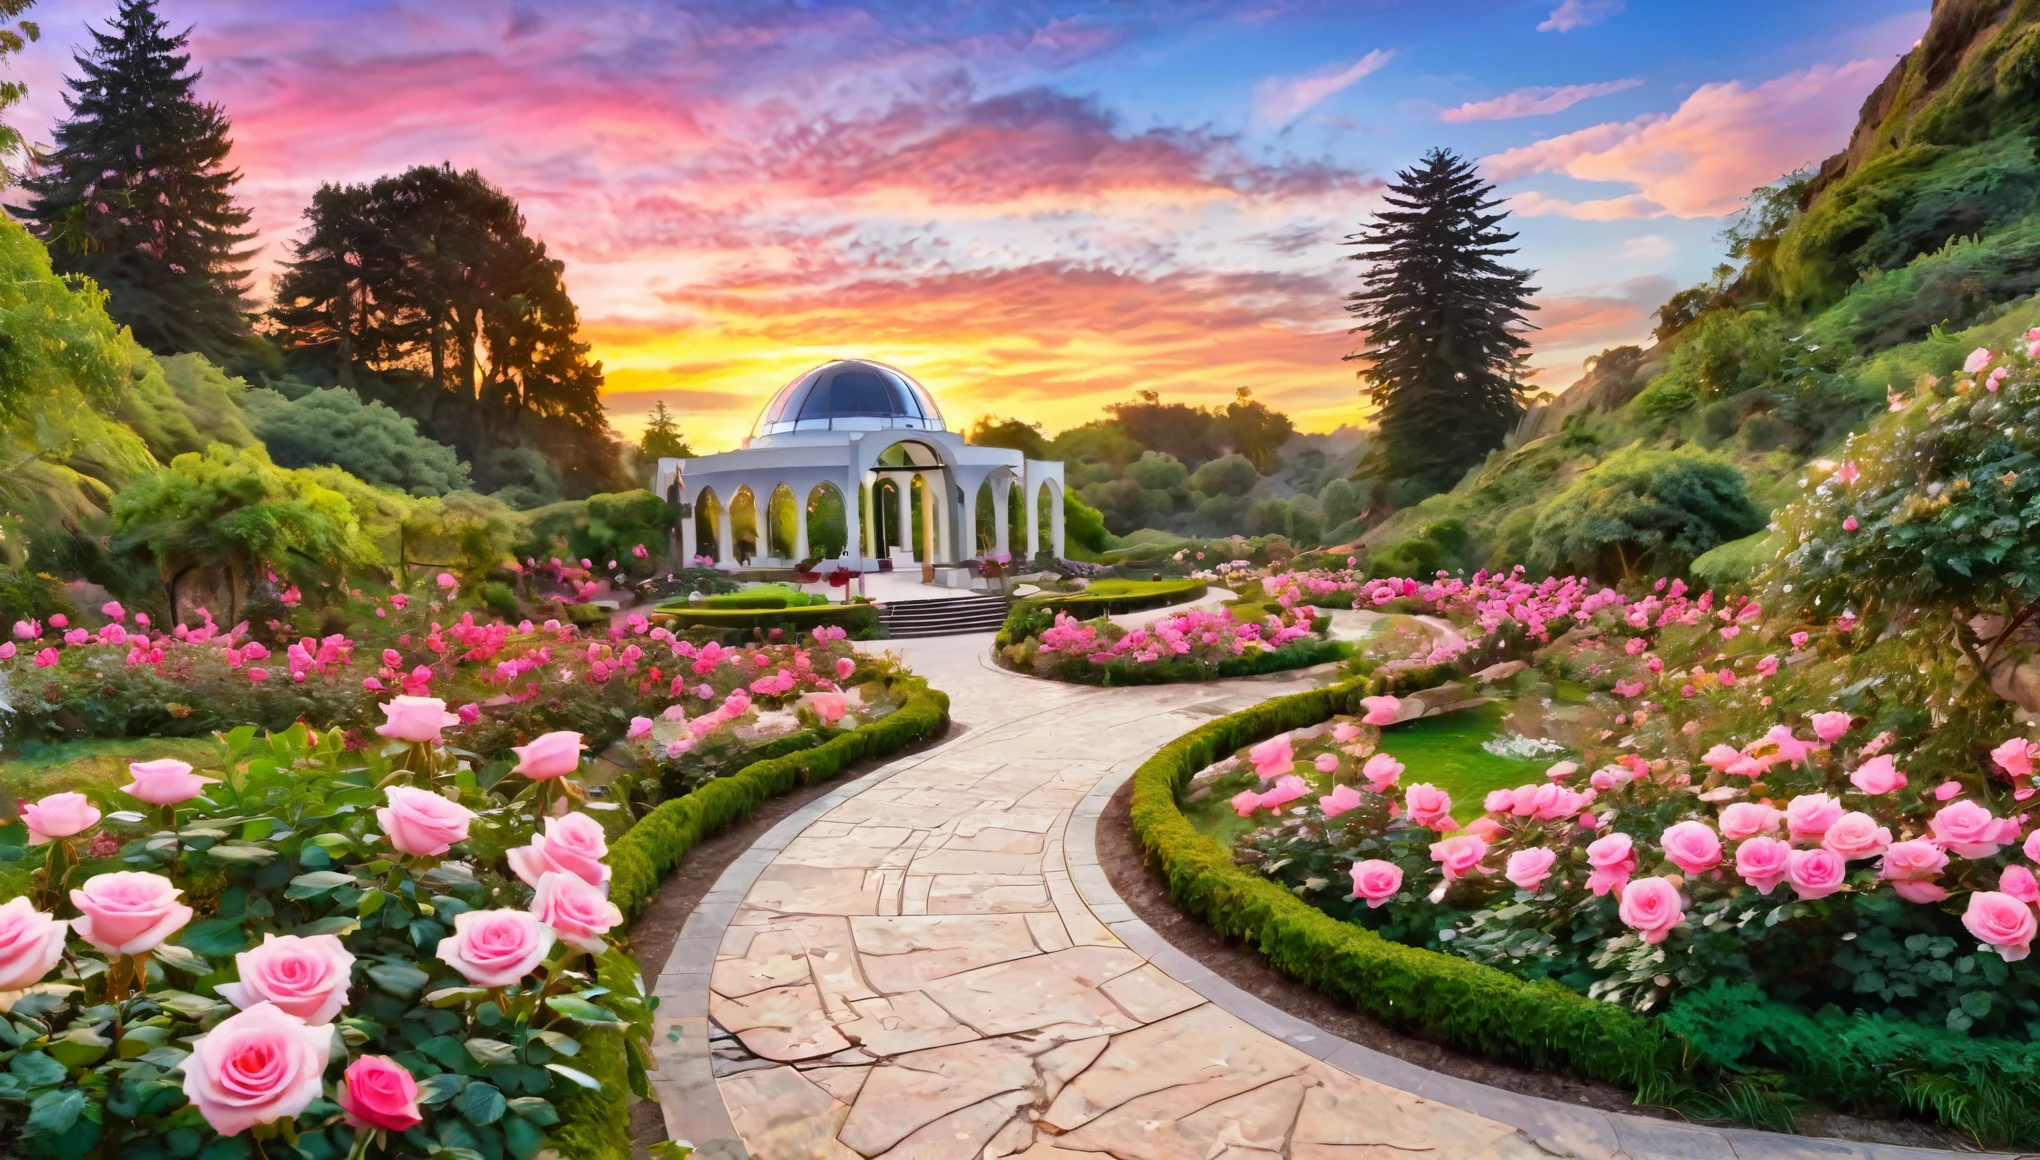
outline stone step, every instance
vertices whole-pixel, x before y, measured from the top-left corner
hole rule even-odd
[[[987,595],[961,598],[894,601],[880,607],[880,621],[889,637],[900,638],[969,634],[995,631],[1005,621],[1011,602],[1004,597]]]

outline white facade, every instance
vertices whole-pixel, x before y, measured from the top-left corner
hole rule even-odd
[[[835,563],[857,572],[874,571],[885,557],[900,571],[910,564],[954,568],[980,555],[979,543],[1023,561],[1044,551],[1064,555],[1063,463],[1029,460],[1018,450],[970,445],[947,428],[928,392],[896,368],[860,360],[836,360],[811,369],[770,399],[742,450],[691,458],[659,460],[655,487],[683,508],[679,538],[683,556],[711,555],[717,568],[784,567],[811,557],[807,507],[816,490],[833,486],[844,502],[848,546]],[[774,557],[766,528],[774,501],[794,507],[796,533],[791,557]],[[739,561],[739,532],[732,517],[747,508],[754,553]],[[977,495],[987,485],[991,493],[992,526],[979,528]],[[1013,488],[1021,489],[1024,528],[1010,527],[1009,496]],[[923,532],[913,535],[917,482]]]

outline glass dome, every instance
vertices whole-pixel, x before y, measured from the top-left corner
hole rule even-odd
[[[895,429],[946,431],[942,416],[929,393],[908,374],[884,364],[865,360],[833,360],[801,374],[780,390],[765,406],[752,430],[753,440],[787,434],[837,431],[856,432]]]

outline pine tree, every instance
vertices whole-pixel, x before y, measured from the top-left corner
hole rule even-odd
[[[1492,212],[1501,202],[1468,162],[1449,151],[1434,148],[1416,168],[1399,173],[1384,199],[1390,207],[1347,243],[1361,250],[1349,257],[1369,264],[1360,289],[1346,299],[1366,343],[1349,357],[1369,364],[1360,374],[1379,413],[1379,435],[1362,470],[1380,482],[1409,481],[1417,491],[1443,490],[1502,442],[1523,411],[1520,359],[1528,345],[1524,338],[1531,272],[1504,267],[1497,259],[1516,251],[1506,245],[1518,236],[1498,228],[1508,213]]]
[[[109,310],[146,347],[163,353],[197,351],[218,359],[232,354],[249,332],[245,303],[250,215],[232,198],[239,171],[228,167],[229,123],[219,106],[201,101],[194,92],[201,73],[189,69],[188,32],[170,35],[152,0],[124,0],[107,30],[91,29],[91,51],[73,57],[81,75],[67,79],[69,116],[55,129],[55,148],[21,184],[33,200],[22,212],[47,243],[58,271],[88,275],[110,293]]]
[[[646,428],[638,445],[642,459],[654,461],[660,458],[693,458],[695,454],[679,429],[677,421],[671,414],[663,400],[658,400],[649,414]]]

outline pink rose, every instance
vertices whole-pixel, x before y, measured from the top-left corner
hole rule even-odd
[[[1991,759],[2008,775],[2015,778],[2031,776],[2035,756],[2040,756],[2040,746],[2024,738],[2016,737],[2006,740],[1990,752]]]
[[[215,990],[236,1007],[246,1010],[264,1001],[310,1025],[329,1024],[346,1003],[354,958],[334,935],[284,936],[266,933],[262,944],[235,956],[240,981],[216,984]]]
[[[1445,880],[1451,882],[1469,874],[1483,873],[1480,863],[1488,849],[1488,844],[1480,838],[1472,835],[1456,835],[1431,844],[1429,850],[1432,860],[1439,863]]]
[[[30,845],[45,844],[55,839],[71,837],[98,824],[102,815],[82,793],[67,792],[47,796],[22,808],[21,815],[28,831]]]
[[[629,740],[643,740],[649,738],[652,734],[654,723],[651,718],[636,716],[631,719],[626,735]]]
[[[569,731],[556,731],[541,735],[526,746],[512,748],[520,760],[514,771],[535,781],[553,779],[576,772],[579,768],[583,745],[580,733]]]
[[[1796,631],[1789,636],[1793,649],[1802,651],[1807,646],[1810,636],[1806,631]]]
[[[1244,790],[1230,798],[1230,803],[1239,817],[1249,817],[1261,807],[1261,798],[1259,793],[1253,790]]]
[[[142,762],[130,763],[131,784],[121,787],[123,792],[141,801],[156,805],[171,805],[192,799],[204,792],[204,787],[220,780],[193,774],[191,764],[179,760],[165,758]]]
[[[1796,842],[1817,842],[1825,832],[1843,813],[1841,805],[1823,792],[1798,796],[1786,804],[1785,813],[1789,839]]]
[[[1392,862],[1379,859],[1369,859],[1354,863],[1350,870],[1355,896],[1366,901],[1371,909],[1385,903],[1401,889],[1404,876],[1402,868]]]
[[[386,723],[375,727],[375,732],[387,738],[414,743],[435,743],[441,740],[440,729],[461,724],[458,716],[446,712],[444,700],[436,698],[401,695],[380,706],[386,717]]]
[[[1628,771],[1614,766],[1604,766],[1594,771],[1589,778],[1591,787],[1600,792],[1610,792],[1632,779]]]
[[[1663,877],[1645,877],[1630,882],[1622,893],[1618,911],[1619,918],[1626,925],[1638,931],[1645,942],[1654,944],[1662,942],[1672,930],[1684,922],[1683,906],[1678,889]]]
[[[255,1125],[295,1117],[322,1093],[322,1074],[328,1062],[333,1036],[330,1026],[310,1026],[265,1001],[224,1020],[194,1042],[191,1054],[175,1067],[185,1073],[184,1090],[191,1103],[216,1131],[232,1137]]]
[[[16,897],[0,904],[0,991],[20,991],[41,982],[61,959],[71,925],[36,910],[26,897]]]
[[[1821,845],[1846,861],[1878,856],[1892,843],[1892,835],[1889,829],[1878,824],[1876,820],[1866,813],[1852,811],[1844,814],[1831,825],[1824,834]]]
[[[417,1104],[419,1089],[409,1071],[388,1057],[365,1055],[356,1059],[346,1070],[337,1100],[351,1126],[396,1132],[404,1131],[423,1121]]]
[[[1452,799],[1447,793],[1427,783],[1418,783],[1406,788],[1405,809],[1412,824],[1440,831],[1454,829],[1458,826],[1451,818]]]
[[[855,661],[849,658],[840,658],[836,661],[835,668],[838,681],[846,680],[854,674],[856,668]]]
[[[586,813],[574,812],[562,816],[545,818],[543,834],[534,834],[529,845],[508,851],[507,857],[513,871],[527,884],[535,886],[546,873],[557,871],[572,874],[595,886],[603,886],[610,880],[611,869],[601,861],[607,855],[606,835],[600,823]]]
[[[437,856],[445,854],[453,844],[466,840],[473,812],[431,791],[407,786],[391,786],[385,792],[389,805],[375,810],[380,826],[398,852],[414,856]]]
[[[2007,894],[1993,891],[1978,891],[1971,894],[1962,920],[1966,928],[2008,962],[2019,961],[2027,958],[2036,928],[2035,913],[2030,906]]]
[[[1331,753],[1324,753],[1317,756],[1312,764],[1319,773],[1330,775],[1338,769],[1338,759],[1336,755]]]
[[[1842,858],[1829,849],[1818,848],[1794,850],[1786,857],[1785,878],[1801,899],[1808,900],[1826,897],[1841,890],[1846,873],[1846,865]]]
[[[1796,738],[1788,726],[1781,724],[1772,727],[1767,733],[1764,740],[1774,744],[1779,759],[1794,765],[1804,763],[1814,747],[1812,743]]]
[[[69,894],[82,916],[71,923],[78,935],[110,957],[151,951],[192,919],[193,909],[176,901],[181,892],[168,878],[152,873],[121,871],[95,875]]]
[[[1400,775],[1405,769],[1404,765],[1387,753],[1376,753],[1368,758],[1361,771],[1362,775],[1367,778],[1374,792],[1386,796],[1396,785]]]
[[[1512,812],[1515,798],[1514,792],[1508,789],[1498,789],[1487,792],[1483,801],[1483,807],[1486,812],[1499,814]]]
[[[1633,839],[1626,833],[1609,833],[1589,844],[1587,848],[1587,860],[1592,869],[1587,886],[1595,895],[1602,896],[1613,890],[1619,891],[1629,880],[1636,867]]]
[[[1879,795],[1891,792],[1906,785],[1908,780],[1904,773],[1896,769],[1893,756],[1886,754],[1880,754],[1867,760],[1849,775],[1849,780],[1862,792],[1872,795]]]
[[[1348,744],[1358,739],[1360,732],[1358,728],[1348,722],[1340,722],[1333,727],[1332,736],[1335,743],[1342,745]]]
[[[1791,848],[1786,842],[1775,838],[1757,836],[1745,840],[1736,849],[1736,872],[1746,882],[1764,895],[1769,895],[1778,883],[1784,879]]]
[[[2023,852],[2028,859],[2040,864],[2040,830],[2036,830],[2033,834],[2026,837],[2023,846]]]
[[[1720,815],[1719,822],[1721,836],[1728,841],[1738,841],[1766,831],[1776,831],[1784,815],[1769,805],[1750,802],[1735,802],[1724,807]]]
[[[532,914],[524,911],[500,909],[464,912],[455,917],[455,933],[442,939],[435,954],[478,987],[499,987],[512,985],[525,977],[548,955],[555,942],[555,933]]]
[[[605,934],[624,920],[619,908],[609,901],[605,891],[572,874],[553,872],[540,877],[530,911],[567,943],[593,954],[601,954],[607,947]]]
[[[2000,892],[2007,894],[2029,905],[2040,904],[2040,885],[2031,871],[2022,866],[2014,864],[2006,867],[2001,874],[1998,888]]]
[[[1826,711],[1814,714],[1809,718],[1815,733],[1822,742],[1833,743],[1846,734],[1851,726],[1851,715],[1841,711]]]
[[[1722,860],[1721,842],[1715,832],[1702,822],[1688,820],[1676,823],[1661,833],[1660,842],[1666,857],[1687,874],[1698,874],[1718,866]]]
[[[1554,764],[1545,771],[1546,778],[1554,782],[1564,781],[1579,771],[1580,767],[1578,763],[1570,761],[1562,761]]]
[[[1333,818],[1358,807],[1362,802],[1357,790],[1349,785],[1339,785],[1334,788],[1330,795],[1322,796],[1318,799],[1321,810],[1327,818]]]
[[[1919,904],[1938,902],[1947,896],[1946,890],[1931,881],[1947,867],[1949,860],[1948,854],[1933,842],[1923,839],[1913,839],[1894,843],[1885,850],[1880,870],[1880,878],[1893,882],[1895,890],[1903,897]]]
[[[1516,816],[1529,817],[1537,810],[1535,796],[1539,786],[1527,783],[1509,792],[1509,802],[1508,811]]]
[[[2016,840],[2016,823],[2012,824],[2013,834],[2005,835],[2006,823],[1996,818],[1984,807],[1972,801],[1956,801],[1942,808],[1928,821],[1932,840],[1958,856],[1973,859],[1990,857],[1997,853],[2002,842]]]
[[[1294,765],[1294,756],[1292,743],[1288,734],[1265,740],[1249,749],[1248,758],[1259,777],[1264,781],[1275,776],[1288,773]]]
[[[1719,772],[1725,771],[1743,759],[1743,754],[1733,747],[1723,743],[1717,743],[1701,756],[1702,762]]]
[[[1557,857],[1555,851],[1542,847],[1532,847],[1513,852],[1506,861],[1505,875],[1509,881],[1521,889],[1535,891],[1546,880]]]
[[[1276,808],[1307,795],[1310,791],[1309,785],[1302,778],[1289,774],[1278,779],[1273,787],[1258,796],[1261,808]]]
[[[1367,712],[1362,719],[1363,724],[1379,726],[1392,724],[1396,722],[1400,705],[1399,699],[1393,696],[1373,696],[1360,699]]]

